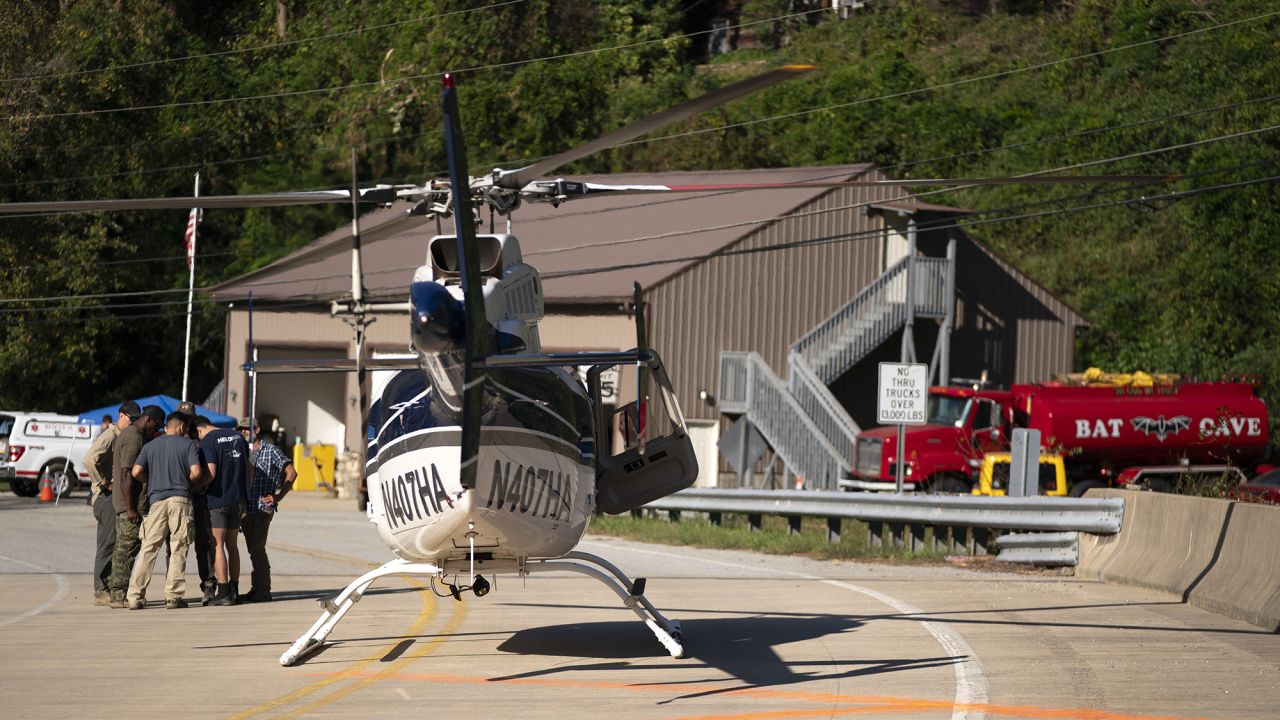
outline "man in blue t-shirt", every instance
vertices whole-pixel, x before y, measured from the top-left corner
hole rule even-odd
[[[207,502],[214,543],[214,566],[217,588],[211,605],[233,605],[238,597],[238,584],[240,573],[240,557],[238,547],[238,537],[245,506],[248,476],[249,448],[242,435],[234,430],[216,428],[208,418],[201,416],[195,420],[205,462],[212,480],[207,492]]]
[[[168,542],[170,552],[165,592],[166,598],[165,607],[169,609],[185,608],[185,568],[188,549],[193,537],[192,491],[202,486],[204,479],[196,443],[186,437],[186,418],[176,411],[167,417],[164,436],[146,444],[133,464],[131,475],[136,481],[146,477],[151,509],[143,521],[141,532],[142,544],[130,578],[127,601],[130,610],[139,610],[146,606],[146,592],[160,546]]]

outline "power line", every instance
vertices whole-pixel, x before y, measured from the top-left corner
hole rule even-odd
[[[678,231],[613,241],[589,243],[530,251],[525,256],[547,255],[577,250],[630,244],[713,231],[753,226],[775,219],[770,217]],[[1174,145],[1032,172],[1028,176],[1097,165],[1230,140],[1280,129],[1280,124],[1267,127],[1227,134]],[[91,299],[129,297],[159,293],[186,292],[180,289],[168,289],[111,293],[19,298],[10,299],[0,298],[0,303],[47,302],[75,299]],[[315,276],[244,284],[245,288],[266,287],[346,278],[350,275]],[[787,217],[803,217],[860,208],[884,201],[876,200],[850,205],[792,214]],[[906,195],[896,201],[919,198],[943,192],[971,189],[975,186],[961,186]],[[365,273],[371,275],[404,272],[406,268],[389,268]],[[1182,176],[1187,179],[1238,168],[1230,168]],[[202,292],[211,292],[212,286],[198,288]]]
[[[128,112],[204,106],[332,93],[395,83],[442,77],[447,71],[442,71],[373,81],[305,90],[285,91],[257,95],[185,101],[158,104],[28,115],[11,116],[3,119],[11,121],[26,121],[123,113]],[[521,60],[475,66],[447,72],[463,74],[572,58],[642,47],[695,37],[719,31],[712,29],[650,40]],[[785,20],[832,10],[825,7],[731,26],[724,30],[739,29],[760,24]]]
[[[918,230],[962,229],[969,227],[1045,217],[1140,203],[1160,202],[1165,200],[1174,201],[1210,192],[1280,181],[1280,174],[1265,177],[1152,196],[1144,196],[1046,211],[971,221],[957,221],[946,224],[927,227],[918,226]],[[838,235],[797,241],[764,247],[727,250],[709,255],[697,255],[636,262],[596,268],[551,272],[541,275],[545,279],[552,279],[604,273],[669,264],[700,261],[713,258],[771,252],[801,247],[842,243],[858,239],[847,235]]]
[[[175,256],[113,260],[104,260],[72,264],[58,263],[56,267],[60,269],[68,268],[89,267],[112,266],[184,260],[188,257],[185,255]],[[49,269],[53,267],[48,263],[41,264],[9,267],[3,270],[12,272],[39,269]],[[202,253],[197,256],[198,261],[216,257],[234,256],[239,254],[230,252],[215,252],[213,253]]]
[[[847,108],[891,99],[895,99],[1014,75],[1145,46],[1183,38],[1198,34],[1265,19],[1280,15],[1280,10],[1247,18],[1223,23],[1176,34],[1093,52],[969,78],[960,79],[926,87],[907,90],[853,101],[707,128],[649,138],[638,139],[619,144],[614,147],[624,147],[690,136],[810,115],[816,113]]]
[[[774,218],[758,218],[749,220],[690,230],[673,231],[667,233],[613,241],[580,244],[532,251],[524,254],[528,256],[554,254],[585,249],[630,244],[679,236],[758,225]],[[1235,133],[1159,148],[1037,171],[1025,174],[1026,177],[1103,164],[1223,141],[1280,129],[1280,124],[1269,127]],[[792,214],[791,217],[801,217],[869,206],[884,201],[876,200],[852,205]],[[971,189],[976,186],[959,186],[907,195],[904,199],[914,199],[942,193]]]
[[[5,78],[0,78],[0,82],[14,82],[75,77],[107,71],[115,71],[216,57],[223,57],[275,49],[395,27],[424,22],[485,10],[496,9],[525,2],[527,0],[510,0],[490,5],[454,11],[367,27],[246,48],[191,55],[175,58],[170,58],[66,72]]]

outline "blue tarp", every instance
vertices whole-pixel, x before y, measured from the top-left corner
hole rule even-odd
[[[135,399],[139,406],[144,408],[148,405],[156,405],[162,408],[167,415],[177,409],[180,400],[167,395],[155,395]],[[119,409],[122,403],[112,405],[86,411],[79,414],[79,421],[98,423],[104,415],[111,417],[113,421],[118,417]],[[203,406],[196,405],[196,414],[208,417],[215,426],[225,428],[234,428],[237,423],[235,418],[217,412]]]

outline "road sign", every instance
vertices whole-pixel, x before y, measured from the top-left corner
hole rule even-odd
[[[879,367],[877,422],[884,425],[914,425],[925,424],[927,420],[928,380],[928,369],[926,364],[880,362]]]

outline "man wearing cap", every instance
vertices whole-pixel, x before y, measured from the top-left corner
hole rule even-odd
[[[265,439],[255,423],[254,430],[257,436],[252,455],[253,466],[249,481],[246,514],[242,521],[242,527],[252,566],[251,589],[243,598],[244,602],[268,602],[272,600],[271,587],[270,565],[265,548],[270,524],[280,502],[292,488],[297,474],[292,462],[285,453]]]
[[[112,489],[112,446],[121,431],[130,426],[141,413],[141,409],[136,402],[129,400],[120,405],[117,422],[107,424],[101,433],[94,439],[84,457],[83,461],[92,482],[90,503],[97,523],[97,533],[93,580],[95,591],[95,605],[107,606],[110,600],[108,586],[115,543],[116,529],[116,515],[113,508]]]
[[[110,593],[110,606],[114,608],[128,608],[126,596],[132,569],[140,547],[139,530],[142,518],[147,509],[147,484],[134,481],[132,468],[144,446],[164,423],[164,412],[158,405],[147,405],[132,423],[121,431],[112,444],[112,500],[116,516],[116,537],[108,586]]]
[[[146,478],[149,492],[150,511],[143,524],[141,548],[130,579],[128,590],[128,606],[131,611],[145,608],[147,590],[160,547],[168,542],[169,555],[165,593],[167,610],[188,607],[184,597],[186,587],[185,570],[188,551],[193,535],[192,490],[203,486],[205,478],[196,443],[187,437],[186,415],[175,411],[166,418],[164,435],[143,447],[130,472],[135,479]]]

